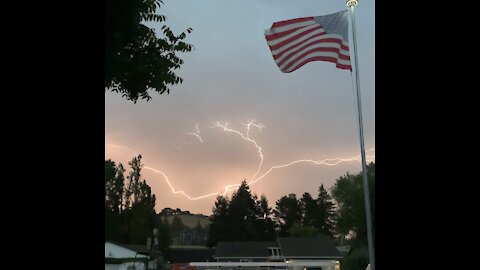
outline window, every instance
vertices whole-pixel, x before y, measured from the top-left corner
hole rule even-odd
[[[269,252],[269,255],[273,257],[283,256],[282,255],[280,248],[276,247],[270,247],[268,248]]]

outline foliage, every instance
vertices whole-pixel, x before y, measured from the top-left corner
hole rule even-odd
[[[363,177],[361,172],[357,174],[352,174],[348,173],[336,180],[334,187],[332,189],[332,195],[338,205],[337,216],[336,231],[342,238],[346,238],[350,237],[353,246],[367,246],[367,233],[363,183]],[[371,208],[373,237],[375,238],[375,163],[370,163],[367,168],[368,179],[369,181],[370,203]]]
[[[305,226],[315,227],[319,222],[317,221],[317,217],[319,214],[316,200],[312,198],[312,196],[307,192],[305,192],[300,199],[299,202],[302,214],[301,220],[301,224]]]
[[[212,247],[219,241],[223,240],[224,241],[229,240],[229,228],[230,222],[228,218],[228,214],[229,202],[228,198],[221,196],[217,196],[214,207],[211,212],[213,212],[211,222],[208,242],[208,246]]]
[[[316,202],[318,207],[315,227],[319,229],[320,232],[329,237],[333,238],[335,231],[335,206],[330,195],[329,195],[322,184],[319,188],[319,194]]]
[[[129,163],[131,170],[126,180],[124,176],[125,170],[120,163],[117,167],[114,162],[110,160],[105,160],[105,240],[115,241],[127,244],[145,244],[148,237],[151,237],[154,227],[153,222],[155,203],[156,199],[145,179],[141,179],[141,170],[143,166],[141,160],[141,155],[133,158]]]
[[[182,230],[186,227],[185,226],[180,218],[176,215],[173,216],[172,222],[170,226],[170,230],[174,232],[177,232]]]
[[[352,253],[344,258],[341,264],[341,269],[344,270],[365,270],[367,266],[369,261],[368,256],[357,254]]]
[[[292,227],[294,223],[300,223],[301,221],[302,214],[300,205],[297,199],[295,194],[289,194],[288,196],[284,196],[277,201],[276,204],[275,216],[276,216],[277,225],[279,228],[279,236],[288,236],[288,230]]]
[[[236,241],[246,241],[256,239],[259,237],[259,233],[255,227],[255,222],[257,221],[256,208],[256,197],[252,196],[249,187],[244,180],[237,191],[233,193],[232,198],[230,202],[228,212],[228,216],[230,223],[231,239],[229,240]]]
[[[322,184],[319,188],[319,194],[317,199],[315,199],[307,192],[304,193],[300,199],[297,199],[295,194],[290,194],[279,199],[276,204],[276,209],[275,213],[280,236],[291,236],[290,232],[294,224],[297,224],[297,228],[293,230],[294,232],[306,230],[309,228],[315,228],[315,231],[322,233],[333,239],[335,223],[335,206],[329,194],[324,188]]]
[[[157,235],[158,243],[158,248],[163,254],[166,251],[172,242],[172,239],[170,227],[166,218],[163,222],[159,219],[159,224],[156,225],[158,230],[158,237]]]
[[[316,236],[319,232],[320,231],[316,228],[310,226],[306,226],[296,223],[294,223],[290,229],[288,231],[289,237],[312,237]]]
[[[255,226],[259,234],[258,241],[271,241],[276,238],[275,223],[273,219],[273,212],[272,208],[268,206],[268,201],[265,195],[262,195],[260,199],[256,202],[257,206],[257,210]]]
[[[163,3],[161,0],[105,0],[105,91],[109,90],[119,93],[128,100],[135,102],[140,98],[151,100],[148,90],[152,89],[161,94],[165,92],[169,93],[169,87],[180,83],[184,80],[173,72],[183,64],[183,60],[176,55],[181,52],[190,52],[194,47],[184,42],[187,33],[191,33],[192,29],[190,28],[176,36],[167,25],[161,27],[163,37],[157,37],[154,29],[147,27],[144,23],[165,22],[167,17],[156,13]]]
[[[256,195],[252,195],[246,181],[243,181],[238,189],[232,196],[231,200],[223,196],[218,196],[215,203],[215,207],[212,209],[213,213],[210,227],[210,231],[208,245],[213,246],[219,241],[271,241],[275,240],[275,234],[274,223],[272,219],[272,210],[268,205],[268,201],[264,195],[258,201]]]

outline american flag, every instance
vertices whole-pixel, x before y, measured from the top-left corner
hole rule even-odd
[[[289,73],[296,70],[311,61],[326,61],[335,63],[337,68],[343,69],[352,70],[349,53],[348,38],[348,25],[347,10],[323,16],[299,18],[283,21],[275,22],[270,29],[265,31],[265,37],[270,48],[274,59],[282,72]]]

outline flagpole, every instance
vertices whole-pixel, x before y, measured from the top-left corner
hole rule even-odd
[[[358,117],[360,135],[361,155],[362,162],[363,180],[364,196],[366,215],[367,230],[368,248],[370,267],[371,270],[375,270],[375,263],[372,230],[370,199],[368,182],[367,173],[364,140],[363,126],[362,115],[361,100],[360,87],[358,68],[356,39],[356,34],[354,14],[354,7],[358,4],[358,0],[347,0],[346,4],[349,8],[351,12],[352,32],[353,39],[355,71],[356,86]]]

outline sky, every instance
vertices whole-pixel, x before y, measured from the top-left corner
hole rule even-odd
[[[353,78],[349,71],[336,68],[334,63],[320,61],[312,62],[291,73],[282,73],[276,65],[263,34],[274,22],[294,18],[325,15],[347,9],[344,0],[201,0],[164,0],[164,4],[158,12],[167,16],[166,23],[177,35],[192,26],[193,30],[184,41],[195,46],[192,52],[178,54],[185,61],[177,74],[185,80],[182,84],[171,87],[170,94],[160,95],[150,90],[151,101],[140,100],[135,104],[115,93],[105,92],[105,158],[122,164],[126,167],[135,154],[141,154],[144,165],[142,176],[152,188],[156,196],[156,211],[168,207],[188,210],[193,213],[211,214],[217,194],[224,192],[226,186],[240,184],[243,179],[250,183],[252,193],[266,196],[271,207],[283,196],[294,193],[299,197],[306,191],[316,198],[321,183],[329,190],[337,178],[348,172],[357,173],[361,171],[358,119]],[[355,18],[364,133],[368,160],[375,160],[375,1],[361,0],[355,10]],[[292,165],[276,168],[299,160],[325,161],[329,165],[300,161]],[[163,24],[148,24],[159,30]],[[340,157],[344,160],[329,160]],[[352,48],[351,35],[349,39]],[[226,194],[231,197],[231,191]]]

